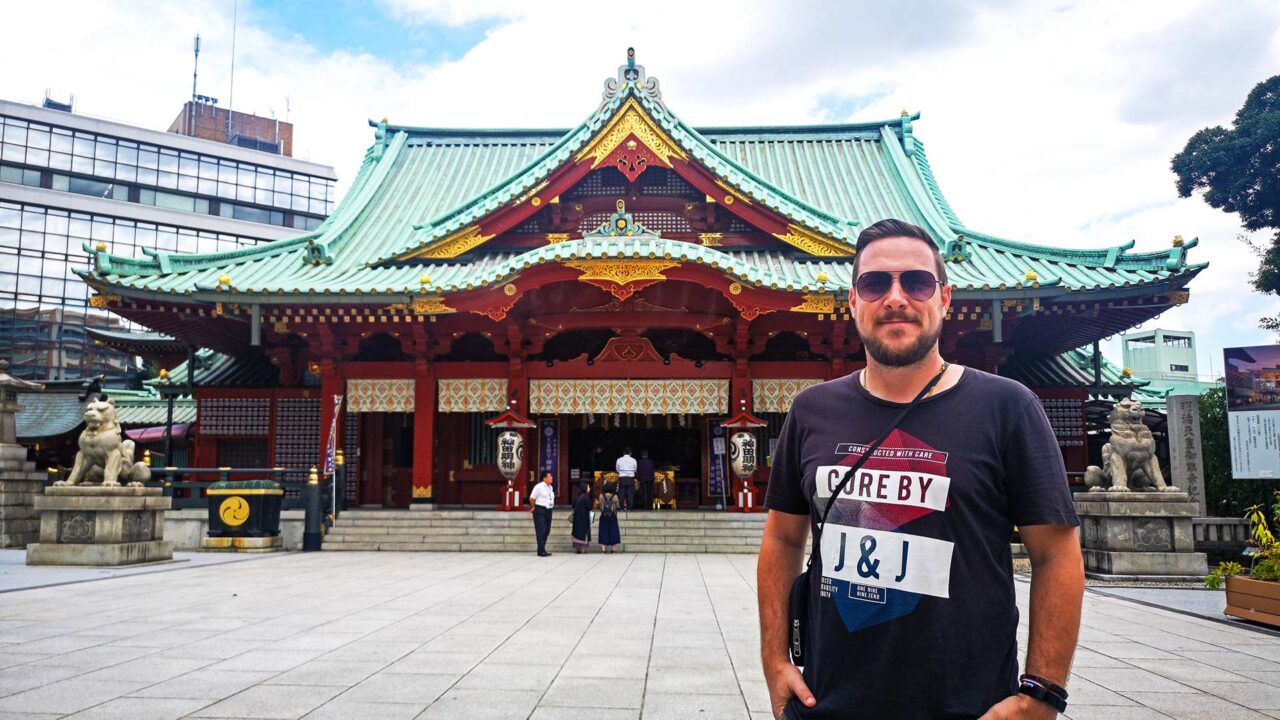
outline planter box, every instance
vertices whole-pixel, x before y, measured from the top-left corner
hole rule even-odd
[[[1231,576],[1226,579],[1226,598],[1227,606],[1224,611],[1227,615],[1280,628],[1280,582],[1261,581],[1242,576]]]

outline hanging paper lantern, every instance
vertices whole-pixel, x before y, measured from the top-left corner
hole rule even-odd
[[[757,440],[754,434],[746,432],[737,432],[730,437],[729,449],[731,469],[737,477],[746,479],[751,476],[757,467],[758,447]]]
[[[506,430],[497,437],[497,467],[505,479],[512,481],[518,476],[523,460],[523,437],[518,433],[511,430]]]

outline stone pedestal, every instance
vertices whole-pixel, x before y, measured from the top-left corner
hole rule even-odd
[[[36,471],[33,463],[26,461],[27,448],[14,444],[0,443],[0,547],[22,547],[37,540],[39,531],[39,515],[34,508],[34,498],[42,492],[45,478],[44,473]]]
[[[161,488],[86,486],[52,486],[35,499],[35,508],[40,514],[40,541],[27,547],[27,565],[70,565],[115,566],[172,559],[172,543],[164,540],[165,513],[171,506],[171,498],[164,496]]]
[[[1118,492],[1103,491],[1075,493],[1073,500],[1082,525],[1082,543],[1086,574],[1112,576],[1118,575],[1178,577],[1203,577],[1207,571],[1206,554],[1194,552],[1192,519],[1198,515],[1198,503],[1185,493],[1153,492]]]

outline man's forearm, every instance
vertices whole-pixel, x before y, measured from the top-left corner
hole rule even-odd
[[[767,666],[780,661],[787,662],[788,631],[787,624],[790,587],[795,577],[799,574],[803,555],[803,547],[793,547],[766,535],[763,539],[758,558],[757,588],[760,619],[761,651],[762,662]]]
[[[1030,593],[1029,635],[1026,672],[1043,677],[1066,686],[1078,637],[1084,581],[1081,562],[1078,553],[1053,557],[1033,566]]]

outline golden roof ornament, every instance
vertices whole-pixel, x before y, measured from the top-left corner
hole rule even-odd
[[[228,274],[224,273],[219,276],[217,283],[221,286],[227,286],[231,284],[231,278]]]
[[[431,276],[428,273],[424,272],[420,274],[419,281],[421,286],[425,287],[431,284],[432,280]]]
[[[169,377],[169,370],[161,368],[158,375],[161,380],[167,380]]]
[[[1172,245],[1175,247],[1181,247],[1184,245],[1184,241],[1183,237],[1179,234],[1174,236],[1172,240]]]
[[[1133,373],[1131,369],[1127,367],[1123,368],[1121,373],[1122,377],[1127,379],[1131,378]]]
[[[1024,276],[1024,281],[1030,283],[1034,283],[1038,281],[1038,277],[1037,273],[1033,270],[1028,270]]]
[[[828,282],[829,278],[828,274],[824,271],[820,271],[816,276],[816,281],[822,283]]]
[[[106,252],[108,248],[105,242],[98,242],[95,246],[95,250],[99,252]]]

